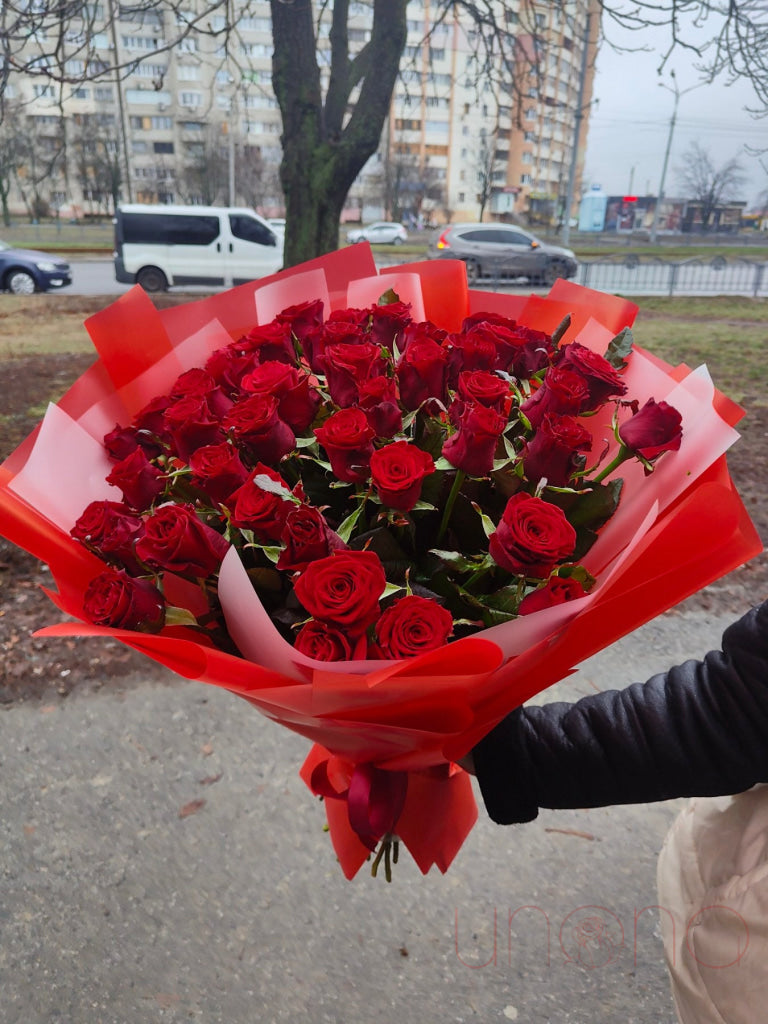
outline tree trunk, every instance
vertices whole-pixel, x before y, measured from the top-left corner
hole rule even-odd
[[[280,177],[286,201],[285,266],[291,266],[338,248],[340,217],[348,191],[369,157],[376,151],[387,114],[407,35],[406,16],[407,0],[374,0],[371,38],[360,53],[349,60],[346,30],[348,0],[335,0],[331,38],[333,48],[332,71],[325,101],[322,95],[311,0],[296,0],[291,5],[271,0],[274,45],[273,87],[281,110],[283,125]],[[360,92],[348,121],[344,122],[352,91],[359,84]]]

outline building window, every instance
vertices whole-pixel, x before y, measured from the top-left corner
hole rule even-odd
[[[199,80],[200,76],[200,70],[198,66],[189,64],[179,64],[176,69],[177,79],[180,81],[192,81]]]
[[[180,101],[183,106],[190,107],[196,107],[200,105],[202,101],[202,95],[200,92],[182,91],[180,95]]]
[[[112,87],[96,87],[95,92],[95,98],[97,102],[114,102],[114,93]]]
[[[530,185],[532,181],[532,178],[530,174],[525,173],[521,175],[521,185]]]
[[[153,143],[153,152],[157,154],[174,154],[174,146],[173,142],[163,141],[159,141]]]

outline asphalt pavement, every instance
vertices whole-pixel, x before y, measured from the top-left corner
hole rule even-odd
[[[0,1018],[4,1024],[136,1024],[198,1021],[207,1024],[362,1024],[383,1020],[412,1024],[459,1022],[567,1022],[571,1024],[674,1024],[655,910],[655,857],[669,824],[682,802],[584,811],[544,812],[530,825],[499,829],[483,814],[447,874],[422,875],[405,852],[390,884],[362,870],[352,882],[344,880],[323,827],[323,808],[297,776],[308,742],[270,722],[231,694],[169,677],[166,684],[135,679],[122,690],[15,707],[0,713],[0,770],[4,781],[0,825]],[[669,613],[596,658],[546,696],[568,699],[639,679],[715,646],[728,620],[721,615],[695,610]],[[584,943],[585,926],[598,922],[601,941]]]

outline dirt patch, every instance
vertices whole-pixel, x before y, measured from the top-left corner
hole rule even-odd
[[[21,700],[64,697],[75,689],[87,693],[106,687],[124,687],[138,678],[169,679],[166,671],[117,642],[108,640],[42,638],[31,636],[38,628],[62,619],[40,588],[51,584],[50,574],[37,560],[0,538],[0,649],[4,653],[0,667],[0,705],[10,705]],[[35,426],[47,401],[57,399],[92,362],[92,355],[17,355],[0,359],[4,393],[0,423],[0,457],[5,457]],[[741,439],[728,456],[733,479],[764,542],[768,536],[768,506],[765,499],[768,476],[768,409],[761,404],[764,396],[757,394],[742,401],[747,411]],[[737,615],[768,596],[768,559],[765,554],[685,602],[679,609],[698,608]],[[83,299],[78,299],[80,316],[89,314]],[[103,307],[103,300],[94,299],[93,311]],[[45,306],[45,315],[50,316],[51,306]]]

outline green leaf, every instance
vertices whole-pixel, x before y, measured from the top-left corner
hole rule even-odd
[[[336,532],[346,544],[349,541],[360,517],[363,507],[361,503],[350,515],[345,518],[339,526]]]
[[[614,513],[618,506],[623,486],[623,479],[616,479],[606,483],[593,486],[591,490],[586,491],[570,505],[567,511],[567,518],[575,528],[586,527],[593,531],[599,529]]]
[[[435,460],[435,469],[439,471],[450,471],[456,469],[445,457],[441,457]]]
[[[386,585],[381,597],[385,598],[390,596],[401,591],[406,590],[404,586],[388,582]]]
[[[377,305],[385,305],[399,302],[400,298],[394,289],[390,288],[380,296],[377,301]]]
[[[317,440],[314,436],[312,437],[296,437],[295,447],[300,449],[303,448],[308,448],[317,445]]]
[[[253,483],[263,491],[274,494],[289,500],[296,500],[289,489],[280,481],[276,481],[266,474],[262,473],[257,473],[253,478]]]
[[[474,573],[494,568],[495,564],[491,558],[487,555],[479,559],[473,559],[458,552],[438,549],[430,549],[430,553],[433,554],[443,562],[458,572],[463,572]]]
[[[182,607],[167,605],[165,611],[165,624],[169,626],[184,625],[193,626],[198,627],[198,621],[194,615],[187,609]]]
[[[490,518],[490,517],[485,514],[477,503],[472,502],[473,507],[479,516],[485,533],[487,538],[490,538],[492,534],[496,532],[496,526]]]
[[[633,336],[630,327],[625,327],[620,333],[613,338],[608,347],[605,354],[606,359],[615,369],[620,370],[624,368],[627,364],[627,359],[631,353],[633,342]]]

